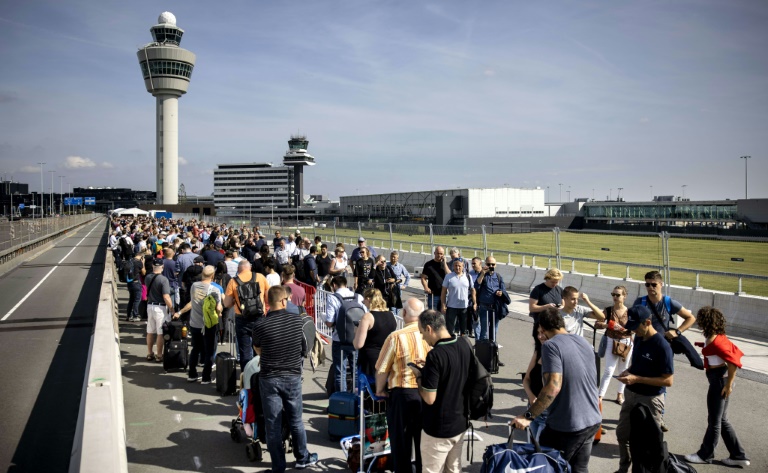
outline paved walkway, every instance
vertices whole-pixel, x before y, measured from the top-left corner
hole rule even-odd
[[[144,326],[125,323],[121,327],[125,405],[129,468],[133,472],[184,471],[223,472],[262,471],[270,467],[268,453],[262,463],[250,463],[246,458],[244,445],[231,442],[228,431],[230,422],[236,415],[235,397],[218,397],[213,385],[188,384],[184,373],[164,374],[161,366],[145,361]],[[464,472],[479,472],[484,446],[505,441],[507,434],[506,421],[526,408],[519,374],[526,369],[532,351],[531,326],[527,316],[527,295],[515,294],[512,306],[513,312],[500,326],[501,358],[506,364],[494,378],[495,386],[494,418],[487,423],[475,422],[483,441],[475,444],[474,461],[470,466],[464,459]],[[668,397],[666,419],[671,430],[666,436],[671,452],[678,454],[692,453],[697,449],[706,426],[706,379],[702,373],[678,361],[676,368],[675,384]],[[750,375],[738,380],[731,404],[729,415],[753,462],[752,471],[768,471],[768,453],[764,448],[765,426],[759,413],[768,412],[768,387]],[[328,403],[323,389],[328,369],[326,364],[313,373],[306,369],[304,380],[304,416],[310,450],[319,453],[321,461],[312,471],[341,471],[346,469],[338,443],[328,441],[326,409]],[[604,424],[608,432],[594,450],[590,465],[591,472],[614,472],[618,464],[618,449],[614,432],[620,407],[611,401],[604,404]],[[753,359],[756,353],[766,353],[765,344],[737,341],[742,349]],[[725,470],[723,465],[696,466],[699,472],[706,473]],[[718,446],[717,458],[726,456],[724,447]],[[615,396],[615,386],[611,386],[607,399]],[[121,293],[123,305],[128,297],[123,289]],[[765,369],[755,362],[750,369]]]

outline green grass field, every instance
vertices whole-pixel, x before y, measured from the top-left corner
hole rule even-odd
[[[601,274],[616,277],[625,277],[627,273],[626,263],[632,263],[628,273],[632,279],[641,279],[646,271],[661,267],[663,262],[661,237],[651,236],[581,233],[563,231],[560,235],[562,270],[574,269],[579,273],[596,274],[599,260]],[[700,275],[699,286],[709,289],[730,292],[738,291],[738,274],[768,276],[768,243],[671,237],[669,241],[670,264],[674,268],[731,273],[727,275]],[[530,265],[533,255],[544,255],[536,257],[536,266],[546,267],[551,257],[553,266],[556,251],[555,234],[551,232],[487,235],[487,248],[499,261]],[[461,248],[463,256],[482,256],[482,234],[464,235],[434,235],[434,242],[438,245]],[[414,226],[414,230],[421,233],[393,233],[396,248],[402,241],[404,250],[409,250],[413,243],[413,251],[421,251],[421,244],[428,253],[429,238],[428,229]],[[363,237],[376,241],[376,245],[387,246],[390,239],[388,225],[367,224],[370,228],[363,230]],[[743,278],[742,290],[748,294],[768,297],[768,280]],[[675,285],[694,287],[696,280],[696,273],[672,270],[670,282]],[[337,228],[336,235],[340,238],[357,238],[358,230]],[[317,228],[316,232],[326,240],[333,240],[333,228]],[[734,262],[730,258],[743,258],[744,262]]]

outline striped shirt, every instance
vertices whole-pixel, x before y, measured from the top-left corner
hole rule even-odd
[[[408,324],[402,329],[396,331],[389,335],[381,349],[376,366],[377,374],[388,374],[388,388],[419,388],[412,370],[406,365],[415,360],[426,360],[427,353],[432,349],[422,337],[419,331],[418,322],[413,322]]]
[[[261,349],[261,357],[260,364],[261,368],[260,377],[266,378],[282,376],[301,375],[302,371],[302,351],[304,343],[303,332],[303,318],[299,315],[291,314],[283,310],[269,311],[266,317],[258,319],[252,333],[253,346]]]

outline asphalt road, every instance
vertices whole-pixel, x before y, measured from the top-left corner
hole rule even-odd
[[[103,270],[106,223],[102,218],[70,234],[48,250],[4,275],[0,280],[0,349],[0,407],[0,471],[67,471],[76,424],[93,323]]]
[[[164,373],[161,366],[145,361],[146,349],[143,324],[122,323],[121,334],[129,472],[193,471],[208,472],[243,472],[264,471],[270,467],[269,456],[266,452],[262,463],[250,463],[246,457],[244,445],[235,443],[229,437],[229,423],[237,414],[234,396],[222,398],[216,394],[215,385],[189,384],[184,373]],[[475,444],[474,462],[470,466],[463,456],[464,472],[479,472],[485,446],[506,441],[508,419],[525,411],[524,396],[519,373],[525,370],[532,350],[530,322],[525,318],[510,317],[500,324],[501,358],[506,364],[494,378],[495,388],[494,418],[487,423],[475,422],[476,431],[484,440]],[[704,374],[676,360],[675,383],[668,396],[665,419],[671,430],[666,436],[670,451],[678,455],[696,452],[706,429],[706,380]],[[738,378],[728,415],[752,461],[751,471],[768,471],[768,453],[765,449],[765,425],[762,413],[768,412],[768,386],[753,380]],[[321,461],[312,471],[341,471],[346,469],[339,443],[328,441],[326,409],[328,402],[323,389],[330,361],[316,372],[305,370],[303,387],[304,417],[310,451],[319,453]],[[604,424],[608,432],[594,449],[590,464],[591,472],[614,472],[618,466],[618,450],[615,432],[619,411],[618,404],[608,401],[604,405]],[[696,465],[698,472],[707,473],[728,469],[722,464]],[[721,443],[716,452],[717,459],[728,455]],[[615,398],[615,385],[611,385],[606,399]],[[121,286],[121,300],[124,305],[127,295]],[[291,467],[293,458],[290,454],[287,459]]]

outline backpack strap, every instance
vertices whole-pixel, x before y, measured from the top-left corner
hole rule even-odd
[[[671,320],[672,311],[671,313],[671,297],[666,295],[664,297],[663,295],[664,304],[669,315]]]

